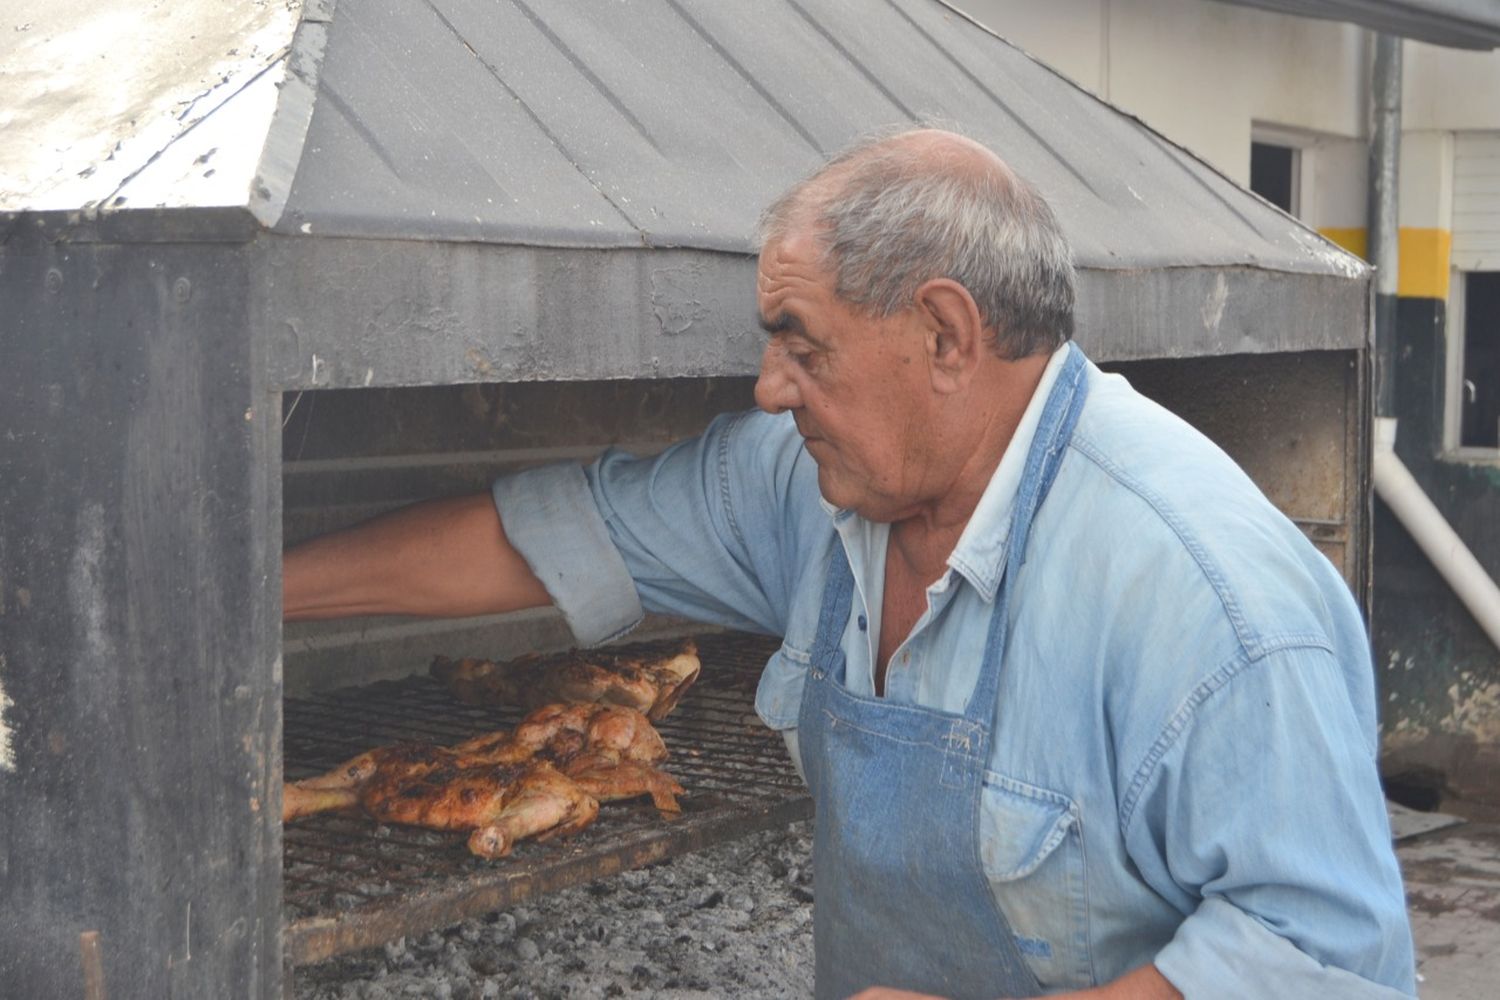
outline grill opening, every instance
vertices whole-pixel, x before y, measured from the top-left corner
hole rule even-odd
[[[570,838],[544,842],[522,841],[507,858],[490,861],[472,856],[465,847],[466,835],[379,824],[363,815],[326,814],[295,821],[283,827],[283,906],[286,955],[291,964],[300,965],[442,927],[555,890],[649,864],[762,829],[811,817],[812,804],[778,734],[765,727],[752,708],[757,679],[778,641],[764,637],[721,633],[697,636],[703,672],[671,716],[656,725],[671,753],[664,768],[685,787],[680,818],[664,821],[647,799],[602,805],[596,823]],[[523,717],[523,710],[464,705],[431,677],[413,676],[284,701],[284,773],[289,782],[320,773],[372,747],[405,740],[450,744],[482,732],[511,727]],[[631,651],[662,652],[674,644],[666,640],[629,645]]]

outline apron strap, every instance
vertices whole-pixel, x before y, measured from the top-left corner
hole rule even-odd
[[[1026,543],[1037,510],[1049,492],[1087,397],[1087,365],[1081,350],[1070,343],[1069,352],[1044,408],[1028,457],[1014,505],[1013,518],[1007,549],[1007,574],[1024,564]]]
[[[1014,504],[1006,552],[1006,567],[990,619],[985,649],[975,688],[964,708],[965,721],[984,726],[980,753],[988,754],[989,728],[995,716],[1008,618],[1008,604],[1014,580],[1025,560],[1026,545],[1034,518],[1054,481],[1087,396],[1087,363],[1082,351],[1072,344],[1044,407],[1030,450]]]
[[[811,661],[815,664],[832,662],[831,657],[840,650],[852,603],[853,575],[841,537],[835,532],[827,580],[824,587]]]

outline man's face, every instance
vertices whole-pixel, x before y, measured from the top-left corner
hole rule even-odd
[[[930,492],[928,450],[936,439],[929,419],[931,398],[923,329],[914,309],[882,320],[862,316],[834,295],[832,277],[817,262],[819,248],[811,238],[794,234],[763,249],[759,262],[757,296],[761,322],[770,335],[756,388],[756,403],[769,413],[790,411],[818,468],[820,491],[829,502],[877,521],[896,521],[910,515]]]

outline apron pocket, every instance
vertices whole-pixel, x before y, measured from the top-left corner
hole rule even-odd
[[[993,895],[1015,936],[1016,944],[1044,988],[1051,990],[1092,986],[1080,813],[1073,801],[1064,795],[992,772],[985,771],[979,837],[981,860]]]

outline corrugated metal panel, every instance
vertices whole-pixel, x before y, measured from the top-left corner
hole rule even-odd
[[[1500,133],[1460,133],[1455,138],[1454,161],[1452,265],[1460,270],[1500,270]]]
[[[1134,120],[1092,97],[960,14],[932,0],[872,3],[849,0],[770,0],[752,5],[699,0],[645,0],[583,5],[553,0],[441,0],[425,6],[376,0],[341,0],[335,17],[305,152],[279,230],[294,233],[600,247],[652,246],[747,252],[757,211],[785,186],[855,137],[878,126],[933,117],[953,122],[990,144],[1043,189],[1061,217],[1084,267],[1231,265],[1356,276],[1359,265]]]
[[[1225,2],[1302,16],[1349,22],[1390,34],[1443,46],[1478,49],[1490,49],[1500,46],[1500,5],[1493,0],[1221,0]]]

